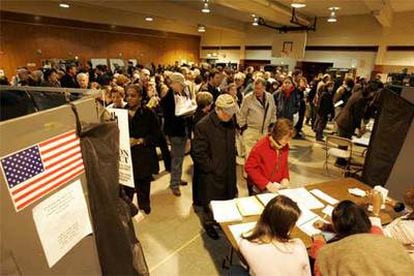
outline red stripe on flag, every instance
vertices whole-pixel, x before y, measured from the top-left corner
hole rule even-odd
[[[84,171],[83,167],[82,169],[78,170],[74,172],[64,179],[40,193],[34,197],[16,206],[16,209],[19,210],[25,207],[34,201],[41,197],[45,194],[59,186],[63,185],[64,184],[72,179],[77,176],[83,173]]]
[[[58,156],[64,154],[61,152],[57,152],[57,153],[46,158],[42,158],[43,163],[50,161],[50,160],[55,158],[58,157]],[[79,148],[80,150],[80,145],[75,145],[69,148],[64,150],[66,152],[68,152],[76,148]]]
[[[49,170],[60,164],[73,157],[79,154],[81,154],[81,153],[80,149],[79,151],[73,153],[68,156],[64,159],[63,160],[59,160],[56,162],[51,164],[46,167],[45,166],[45,170]],[[82,155],[78,158],[81,159],[82,159]]]
[[[41,147],[43,147],[58,140],[62,139],[74,134],[75,132],[75,130],[71,131],[70,131],[61,135],[54,137],[43,142],[38,144]]]
[[[40,185],[32,190],[28,191],[21,195],[15,198],[14,199],[15,202],[22,200],[22,199],[45,186],[46,186],[52,182],[66,174],[71,170],[74,168],[68,168],[64,170],[62,170],[62,172],[58,174],[44,183]],[[83,169],[83,164],[81,161],[80,165]],[[36,183],[37,182],[33,183],[32,184],[32,185]]]
[[[79,140],[78,137],[74,137],[74,138],[63,143],[57,145],[48,149],[44,150],[42,149],[40,150],[41,154],[46,154],[59,148],[67,145],[74,142]]]
[[[53,170],[51,170],[49,171],[40,177],[25,183],[25,185],[19,188],[12,191],[12,195],[14,195],[26,189],[47,177],[52,174],[62,169],[63,168],[57,168]],[[64,164],[66,165],[70,165],[83,159],[82,158],[81,156],[80,158],[73,160],[68,164]],[[72,155],[80,154],[79,153],[81,152],[77,152]],[[53,166],[54,166],[60,163],[54,163]],[[69,159],[68,157],[67,159]]]

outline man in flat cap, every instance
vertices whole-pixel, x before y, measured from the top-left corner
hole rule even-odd
[[[210,200],[226,200],[235,198],[237,194],[236,167],[235,130],[235,126],[233,117],[238,110],[237,104],[233,97],[227,94],[222,94],[217,99],[215,103],[215,109],[201,120],[195,127],[194,136],[191,155],[194,162],[195,170],[194,180],[196,177],[199,190],[199,198],[203,210],[200,215],[203,226],[210,237],[214,239],[220,238],[214,227],[216,223],[209,207]]]

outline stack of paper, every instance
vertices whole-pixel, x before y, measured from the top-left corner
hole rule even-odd
[[[314,189],[310,191],[312,194],[325,201],[332,205],[334,205],[338,203],[339,201],[336,199],[332,197],[318,189]]]
[[[350,194],[361,197],[365,197],[366,196],[366,192],[358,188],[349,188],[348,191]]]
[[[328,216],[332,216],[332,213],[334,209],[334,207],[330,205],[328,205],[321,211]]]
[[[323,220],[318,216],[316,216],[316,217],[299,226],[298,226],[300,230],[307,234],[308,236],[312,236],[316,234],[320,234],[321,232],[322,231],[318,229],[313,226],[314,223],[319,220]]]
[[[284,189],[279,191],[279,194],[286,196],[290,198],[294,201],[300,206],[303,208],[310,209],[319,209],[324,207],[324,205],[308,191],[304,188],[295,188],[293,189]]]
[[[266,206],[270,200],[271,200],[279,194],[275,193],[264,193],[262,194],[257,194],[256,196],[263,205]]]
[[[297,222],[296,221],[296,226],[299,227],[305,224],[310,221],[314,220],[316,218],[320,218],[318,215],[311,211],[305,208],[302,208],[301,210],[301,214]]]
[[[214,219],[219,223],[223,222],[240,221],[242,220],[242,217],[238,210],[236,205],[236,201],[234,199],[232,200],[214,201],[214,200],[210,202],[211,207],[213,214]]]
[[[264,208],[262,204],[260,204],[260,203],[255,196],[250,196],[252,197],[245,197],[236,199],[237,201],[237,206],[241,214],[244,216],[260,215],[262,212]]]
[[[250,222],[248,223],[244,223],[240,224],[230,225],[229,228],[235,240],[238,242],[242,236],[242,234],[246,234],[250,232],[256,225],[256,222]]]

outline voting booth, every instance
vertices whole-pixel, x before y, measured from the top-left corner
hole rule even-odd
[[[380,102],[379,113],[376,119],[371,137],[371,141],[369,145],[366,158],[362,177],[363,181],[371,186],[381,185],[388,189],[391,197],[401,201],[406,190],[414,185],[414,176],[412,170],[414,151],[414,125],[413,121],[414,115],[414,107],[412,95],[414,94],[413,88],[404,88],[402,93],[399,95],[390,90],[382,90],[380,97]]]
[[[0,152],[1,234],[1,275],[12,275],[145,275],[147,270],[143,253],[135,236],[130,216],[119,196],[118,167],[118,156],[119,152],[118,129],[116,122],[101,123],[95,97],[79,95],[55,92],[56,99],[44,101],[42,108],[31,92],[21,88],[1,87],[0,92],[3,107],[2,117],[15,106],[18,112],[0,123],[1,144]],[[100,160],[91,159],[91,151],[98,158],[102,158],[107,167],[101,183],[98,177]],[[101,151],[96,149],[94,144],[111,152],[111,156],[103,156]],[[109,130],[105,137],[100,137],[103,129]],[[42,91],[44,99],[49,97]],[[79,99],[72,102],[73,96]]]

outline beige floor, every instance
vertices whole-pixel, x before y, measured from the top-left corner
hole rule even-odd
[[[174,197],[168,188],[169,180],[169,174],[163,173],[152,184],[151,198],[152,202],[152,213],[139,223],[135,223],[136,232],[142,244],[151,275],[221,275],[227,272],[222,270],[222,262],[229,249],[229,245],[221,232],[220,239],[216,241],[209,238],[204,232],[197,217],[192,208],[191,182],[192,168],[192,159],[187,155],[184,162],[184,172],[183,179],[189,181],[189,185],[181,188],[182,197]],[[314,137],[310,128],[305,126],[306,140],[293,140],[289,158],[289,164],[292,184],[296,186],[302,186],[326,181],[340,177],[340,173],[333,170],[328,177],[323,168],[324,157],[323,144],[314,143]],[[241,168],[238,168],[238,183],[240,196],[247,195],[245,182],[241,176]]]

